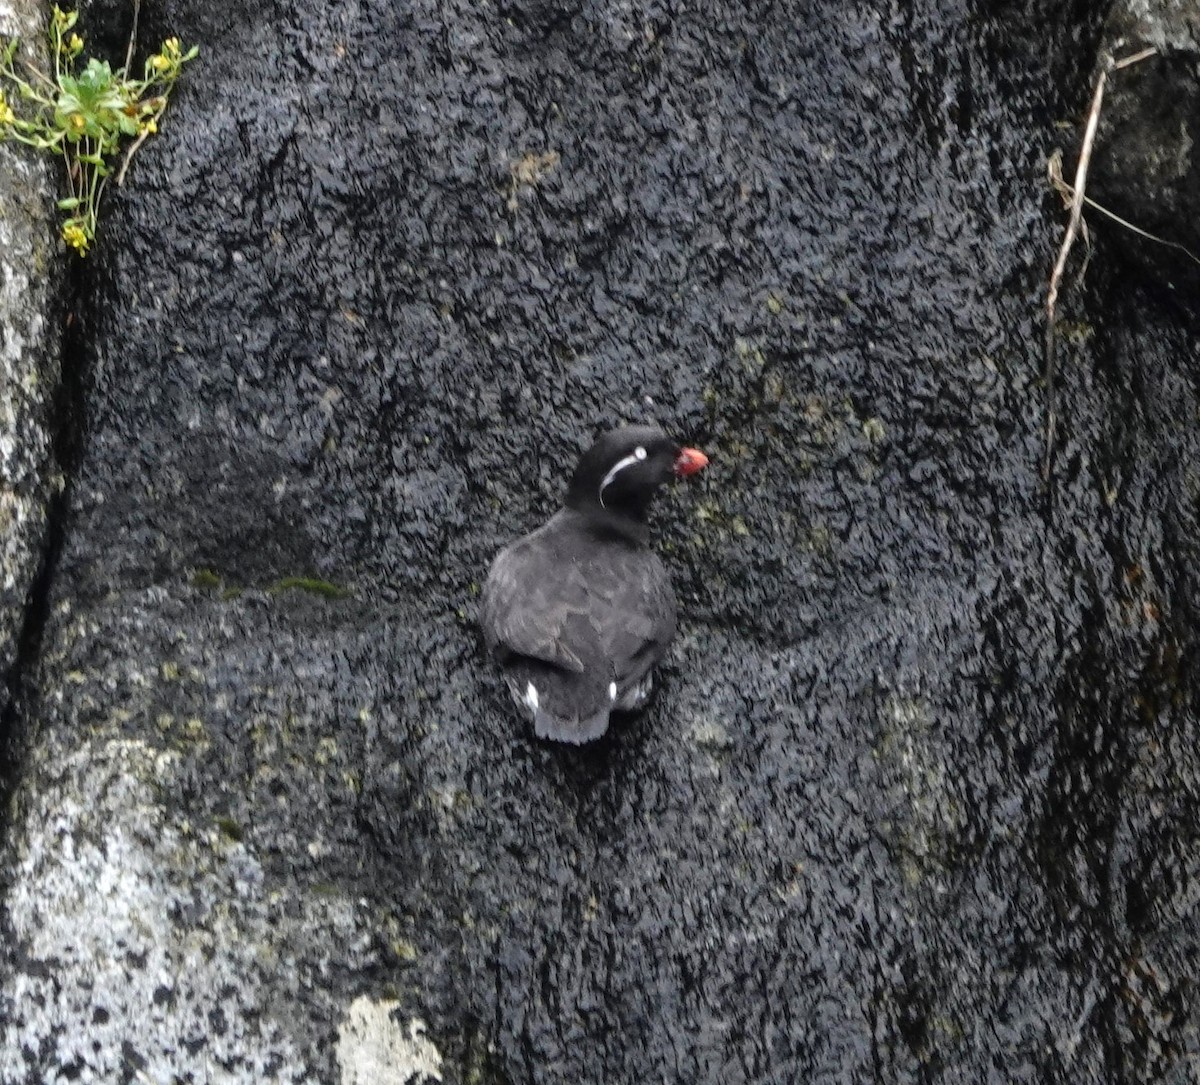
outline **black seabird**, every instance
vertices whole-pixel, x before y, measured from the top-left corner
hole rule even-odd
[[[607,729],[610,712],[638,710],[648,701],[653,687],[653,669],[665,653],[676,631],[676,600],[664,565],[648,547],[648,511],[653,498],[663,483],[697,473],[709,462],[700,450],[679,446],[656,427],[634,426],[607,432],[580,458],[562,508],[546,524],[503,549],[494,560],[482,593],[480,621],[486,645],[499,663],[515,703],[531,721],[538,737],[578,744],[598,739]]]

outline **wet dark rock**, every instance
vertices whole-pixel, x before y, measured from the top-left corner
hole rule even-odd
[[[556,1083],[805,1081],[1143,1083],[1187,1080],[1197,1052],[1200,749],[1195,742],[1200,347],[1175,313],[1109,263],[1064,295],[1056,475],[1042,486],[1041,306],[1060,221],[1040,181],[1058,118],[1083,108],[1102,15],[1089,5],[921,3],[844,6],[585,3],[544,31],[491,4],[236,4],[213,1],[148,9],[145,34],[201,41],[205,53],[109,209],[89,281],[87,435],[52,593],[7,849],[0,963],[0,1079],[20,1083],[78,1079]],[[663,501],[655,532],[677,585],[683,623],[656,703],[585,752],[539,745],[513,716],[474,631],[475,596],[492,553],[558,506],[564,471],[596,432],[623,420],[656,420],[713,455],[702,482]],[[124,18],[124,6],[91,4],[89,18]]]
[[[1126,220],[1168,243],[1151,241],[1092,212],[1089,216],[1096,229],[1158,281],[1179,294],[1184,304],[1194,309],[1189,299],[1200,286],[1200,153],[1195,146],[1200,138],[1200,12],[1192,5],[1156,0],[1119,0],[1108,21],[1102,49],[1117,60],[1151,47],[1156,55],[1110,75],[1096,144],[1090,196]]]

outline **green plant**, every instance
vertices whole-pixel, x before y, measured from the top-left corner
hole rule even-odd
[[[53,6],[49,30],[52,74],[22,60],[18,72],[17,39],[10,39],[0,50],[0,140],[10,139],[64,156],[69,194],[57,204],[66,215],[60,231],[65,244],[83,257],[95,239],[99,204],[116,159],[125,143],[124,159],[115,175],[119,185],[134,153],[157,128],[182,67],[199,53],[196,46],[184,52],[177,38],[167,38],[158,52],[147,59],[142,80],[129,77],[133,40],[124,66],[113,71],[108,62],[92,58],[79,68],[85,41],[73,30],[79,15]]]

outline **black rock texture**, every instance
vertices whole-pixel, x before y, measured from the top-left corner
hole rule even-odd
[[[1180,294],[1184,307],[1194,312],[1194,299],[1200,286],[1200,125],[1200,6],[1169,0],[1117,0],[1106,24],[1102,55],[1119,61],[1151,47],[1155,54],[1110,74],[1101,113],[1089,195],[1140,230],[1155,235],[1156,241],[1089,211],[1094,228],[1160,285]]]
[[[0,1081],[52,1081],[614,1083],[1140,1083],[1190,1081],[1199,1054],[1200,802],[1195,666],[1200,612],[1200,344],[1177,309],[1103,261],[1064,294],[1056,470],[1043,485],[1042,307],[1062,218],[1043,177],[1059,119],[1085,108],[1103,5],[935,0],[824,3],[658,0],[145,3],[142,43],[173,33],[204,50],[109,206],[80,315],[87,419],[25,723],[20,781],[9,802],[0,980]],[[682,628],[654,706],[582,752],[537,743],[511,712],[474,628],[475,595],[493,553],[556,507],[577,452],[617,421],[654,420],[713,458],[700,480],[661,503],[654,531],[680,594]],[[108,1],[84,9],[118,59],[130,12]]]

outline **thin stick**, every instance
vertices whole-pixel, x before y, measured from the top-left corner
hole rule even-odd
[[[1084,197],[1084,203],[1134,233],[1148,240],[1161,245],[1178,250],[1196,264],[1200,266],[1200,258],[1183,244],[1170,241],[1141,228],[1088,197]]]
[[[129,147],[125,154],[120,168],[115,178],[115,182],[118,187],[122,186],[128,168],[135,153],[145,141],[150,133],[147,129],[143,128],[139,133],[135,140]]]
[[[1045,457],[1043,467],[1043,480],[1049,481],[1056,428],[1056,408],[1054,387],[1055,337],[1056,307],[1060,285],[1071,249],[1080,231],[1083,207],[1086,199],[1086,183],[1108,75],[1111,71],[1120,70],[1156,54],[1156,49],[1148,48],[1118,61],[1106,53],[1097,76],[1079,155],[1070,202],[1070,217],[1050,280],[1046,304],[1047,320],[1045,340],[1045,363],[1044,378],[1047,396]]]
[[[124,67],[123,69],[128,77],[133,57],[137,35],[140,6],[140,0],[133,0],[133,19],[131,32]]]
[[[59,89],[58,85],[51,80],[32,63],[23,60],[23,64],[30,74],[37,80],[43,84],[57,96]]]
[[[1061,280],[1069,254],[1079,231],[1083,205],[1081,197],[1084,190],[1107,77],[1113,65],[1112,57],[1108,55],[1097,78],[1076,171],[1069,221],[1050,280],[1046,306],[1047,314],[1044,380],[1047,398],[1045,451],[1043,467],[1043,480],[1048,481],[1050,476],[1057,418],[1054,381],[1056,304]]]
[[[1156,47],[1148,47],[1136,53],[1117,61],[1112,62],[1112,70],[1119,70],[1140,62],[1152,56],[1156,55],[1157,51]]]
[[[1142,228],[1086,195],[1083,199],[1084,204],[1124,227],[1131,232],[1153,243],[1176,250],[1181,253],[1200,267],[1200,257],[1186,246],[1178,242],[1171,241]],[[1056,150],[1051,156],[1048,162],[1048,178],[1051,185],[1063,198],[1065,208],[1070,208],[1075,197],[1075,191],[1063,178],[1061,172],[1061,152]],[[1089,250],[1079,274],[1079,278],[1083,278],[1090,255],[1090,246],[1087,229],[1087,222],[1085,218],[1081,222],[1080,233]]]

